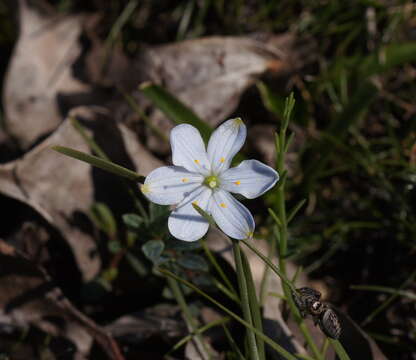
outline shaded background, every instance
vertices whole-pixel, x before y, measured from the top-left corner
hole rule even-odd
[[[290,129],[295,135],[288,157],[288,208],[305,198],[307,202],[290,225],[289,260],[302,267],[310,283],[324,294],[325,299],[347,314],[375,341],[388,359],[416,359],[415,276],[416,131],[415,110],[416,8],[411,1],[166,1],[0,1],[0,74],[3,86],[0,112],[1,210],[0,238],[21,251],[32,266],[41,266],[76,307],[104,327],[125,314],[141,312],[163,301],[164,280],[156,276],[147,277],[152,266],[138,247],[131,250],[144,268],[132,275],[131,262],[116,249],[119,238],[128,237],[121,215],[135,212],[134,202],[115,179],[99,170],[80,169],[78,180],[63,184],[72,162],[62,163],[56,158],[39,158],[36,152],[51,144],[78,145],[67,119],[68,112],[81,105],[86,107],[74,113],[112,160],[145,174],[169,158],[169,148],[149,123],[166,135],[173,124],[152,106],[136,87],[147,79],[165,86],[213,127],[231,116],[242,116],[250,131],[244,153],[274,164],[273,131],[279,128],[284,98],[293,90],[297,103]],[[79,343],[58,325],[53,331],[27,316],[16,316],[10,321],[9,297],[1,299],[5,311],[0,348],[6,358],[38,358],[50,346],[44,335],[49,331],[57,337],[53,343],[62,359],[62,350]],[[128,359],[134,356],[160,356],[174,344],[155,330],[155,338],[121,340],[136,350],[125,351]],[[273,204],[273,195],[248,204],[255,214],[261,236],[268,239],[271,225],[265,208]],[[1,265],[0,291],[5,293],[16,284],[15,273],[21,274],[19,264]],[[172,325],[173,340],[186,333],[179,316]],[[118,231],[113,228],[99,204],[108,204]],[[210,36],[220,36],[210,45],[201,39]],[[19,40],[20,29],[27,25],[27,37]],[[126,94],[140,105],[133,110]],[[383,288],[355,289],[359,285],[379,286]],[[81,250],[76,239],[86,237]],[[95,344],[95,356],[104,356]],[[17,42],[27,41],[16,52]],[[19,4],[27,9],[25,14],[18,10]],[[231,37],[236,42],[227,43],[224,37]],[[42,313],[42,318],[59,315]],[[89,176],[86,190],[83,177]],[[54,175],[62,170],[62,179]]]

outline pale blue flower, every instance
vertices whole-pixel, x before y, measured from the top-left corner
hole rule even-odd
[[[246,138],[246,127],[240,118],[227,120],[214,131],[209,141],[207,151],[198,129],[188,124],[181,124],[172,129],[170,139],[172,150],[172,161],[174,165],[157,168],[150,173],[141,187],[143,194],[152,202],[162,205],[176,205],[169,218],[168,223],[169,232],[176,238],[187,241],[195,241],[203,237],[207,232],[209,225],[208,221],[197,212],[192,205],[194,203],[211,215],[220,229],[231,238],[244,239],[251,237],[255,227],[254,219],[248,209],[233,197],[230,193],[240,194],[249,199],[257,198],[273,187],[279,179],[278,173],[270,167],[256,160],[244,160],[236,167],[230,168],[231,161],[243,145]]]

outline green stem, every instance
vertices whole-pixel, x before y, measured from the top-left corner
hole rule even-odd
[[[341,343],[337,340],[331,339],[329,337],[329,340],[333,347],[340,360],[351,360],[349,356],[343,347]]]
[[[201,336],[197,333],[198,325],[191,313],[189,308],[186,303],[185,299],[179,286],[178,282],[170,277],[167,277],[167,281],[178,304],[184,316],[186,322],[190,330],[195,336],[195,341],[196,347],[201,353],[203,359],[211,359],[208,349]]]
[[[237,240],[233,240],[233,250],[235,262],[238,281],[240,293],[241,303],[242,310],[245,321],[253,327],[253,321],[250,307],[248,290],[242,262],[241,250],[239,246],[239,242]],[[250,358],[252,360],[260,360],[259,353],[257,346],[256,338],[254,333],[251,329],[247,329],[247,337],[249,346]]]
[[[279,251],[278,255],[279,259],[279,269],[283,274],[285,279],[287,279],[286,262],[287,250],[288,230],[287,228],[288,222],[286,210],[285,191],[286,178],[283,178],[277,190],[277,205],[278,219],[277,223],[279,228]],[[285,157],[288,147],[286,132],[291,115],[295,102],[292,93],[286,100],[283,119],[279,134],[276,138],[276,150],[277,154],[276,165],[276,169],[280,174],[284,174],[285,161]],[[289,281],[283,281],[282,284],[283,291],[290,310],[296,321],[302,334],[310,348],[316,359],[320,360],[324,360],[322,355],[309,332],[292,297],[293,287]]]
[[[228,288],[223,285],[218,279],[214,278],[213,277],[214,284],[218,289],[218,290],[222,292],[231,300],[237,303],[238,304],[240,304],[240,300],[237,294],[232,293]]]
[[[224,327],[226,323],[230,321],[230,319],[228,318],[222,318],[217,320],[216,320],[209,323],[199,328],[193,333],[186,336],[176,343],[169,352],[165,354],[165,357],[170,354],[177,350],[182,346],[185,344],[195,336],[201,334],[210,329],[213,327],[218,326],[220,325]]]
[[[235,342],[233,338],[226,325],[223,325],[223,329],[226,336],[230,344],[231,348],[236,355],[239,360],[246,360],[239,347]]]
[[[202,239],[201,242],[205,253],[211,263],[214,267],[217,272],[228,288],[233,294],[238,296],[236,289],[234,287],[231,282],[226,275],[208,247],[205,239]]]
[[[365,326],[373,320],[378,314],[392,303],[400,294],[400,290],[404,289],[408,284],[412,283],[414,279],[416,276],[416,269],[400,286],[397,290],[397,292],[392,294],[389,298],[388,298],[377,308],[369,315],[364,320],[361,325],[363,327]],[[355,287],[350,287],[353,288]]]
[[[290,281],[279,269],[276,265],[274,265],[270,259],[264,255],[259,251],[252,245],[247,241],[245,240],[241,240],[246,246],[264,261],[281,279],[292,291],[296,291],[295,287],[294,287]]]
[[[258,330],[253,327],[253,326],[233,312],[210,296],[197,287],[191,283],[181,278],[168,270],[162,268],[158,268],[159,271],[167,276],[172,278],[180,282],[194,291],[203,297],[223,311],[232,318],[240,323],[247,328],[250,329],[258,336],[263,340],[272,348],[286,359],[289,360],[297,360],[295,356],[291,354],[278,344],[270,338]]]
[[[282,285],[286,286],[289,290],[289,295],[285,293],[285,298],[289,305],[290,310],[294,317],[305,340],[314,354],[315,357],[320,360],[323,360],[323,357],[316,345],[306,325],[303,321],[295,304],[291,295],[291,292],[296,290],[292,283],[288,279],[266,256],[262,254],[254,247],[250,243],[245,240],[240,240],[261,258],[282,280]]]
[[[270,273],[270,267],[265,265],[262,278],[260,286],[260,304],[263,306],[266,300],[267,294],[268,285],[268,281]],[[268,255],[268,258],[271,262],[276,251],[276,247],[277,239],[274,235],[271,240],[271,242]],[[276,227],[274,227],[275,231]]]
[[[252,275],[251,269],[245,253],[240,251],[242,261],[243,269],[246,279],[248,295],[249,295],[249,304],[253,321],[254,327],[263,333],[263,329],[261,309],[257,297],[254,282]],[[256,336],[257,347],[260,359],[264,360],[266,359],[264,343],[265,342]]]
[[[122,90],[120,90],[120,91],[125,99],[129,105],[138,115],[144,122],[147,127],[158,137],[163,141],[166,143],[169,143],[169,138],[156,126],[155,126],[149,118],[139,106],[136,100],[130,95]]]

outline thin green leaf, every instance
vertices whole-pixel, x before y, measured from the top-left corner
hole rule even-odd
[[[52,146],[51,149],[70,157],[75,159],[80,160],[98,168],[129,179],[136,182],[144,182],[145,178],[144,176],[140,175],[133,171],[116,164],[107,160],[105,160],[96,156],[81,152],[71,148],[60,146]]]
[[[128,252],[125,255],[127,260],[130,265],[136,272],[140,277],[144,277],[144,276],[148,275],[148,271],[147,267],[132,253]]]
[[[287,139],[285,145],[284,152],[287,153],[288,149],[290,146],[294,138],[295,134],[296,133],[292,132]]]
[[[283,116],[284,121],[283,121],[281,129],[281,132],[285,132],[287,128],[292,115],[293,110],[296,102],[294,97],[294,93],[292,92],[291,92],[288,97],[285,98],[285,104]]]
[[[233,338],[226,325],[223,325],[224,332],[231,347],[234,353],[238,355],[239,360],[246,360],[246,359],[242,353],[241,354],[240,348],[236,343]]]
[[[280,138],[277,132],[274,133],[275,147],[275,151],[277,155],[280,153],[281,146],[280,145]]]
[[[225,326],[225,324],[231,320],[227,317],[225,317],[211,322],[197,329],[196,330],[195,332],[184,337],[175,344],[168,353],[165,354],[165,357],[170,354],[174,352],[184,345],[189,341],[197,334],[199,335],[204,333],[206,331],[216,326]]]
[[[246,321],[252,327],[254,324],[253,318],[251,310],[250,297],[246,279],[245,269],[243,265],[242,254],[239,244],[238,240],[233,240],[233,250],[240,295],[241,301],[241,306],[245,322]],[[246,334],[248,343],[248,347],[250,355],[250,360],[260,360],[260,353],[258,348],[257,341],[256,333],[249,327]],[[258,332],[262,333],[263,332],[255,328]]]
[[[273,209],[269,208],[268,207],[268,211],[269,213],[272,217],[276,224],[279,228],[282,226],[282,222],[281,221],[277,215],[274,211]]]
[[[292,291],[296,292],[295,288],[288,278],[270,261],[267,257],[260,252],[246,240],[239,240],[242,242],[252,251],[258,256],[282,279],[282,281],[286,283]]]
[[[234,297],[238,298],[238,296],[237,292],[229,279],[216,259],[207,245],[205,239],[202,239],[201,242],[205,253],[208,259],[219,275],[229,290],[234,296]]]
[[[285,103],[283,98],[273,93],[269,87],[263,82],[260,81],[256,83],[258,89],[260,93],[261,98],[264,105],[269,111],[280,117],[284,118],[284,109]]]
[[[177,279],[170,276],[171,277],[167,277],[167,281],[178,304],[181,310],[185,320],[188,326],[194,335],[195,344],[201,355],[203,359],[209,359],[211,358],[209,349],[202,336],[197,332],[198,328],[198,320],[194,316],[189,307],[182,292]]]
[[[259,302],[257,298],[256,291],[252,274],[250,266],[246,256],[242,251],[241,256],[243,268],[246,279],[249,303],[251,311],[253,321],[253,325],[261,332],[263,332],[262,319]],[[260,337],[256,336],[258,350],[260,359],[266,359],[264,342]]]
[[[303,199],[299,201],[295,206],[289,213],[289,214],[287,218],[287,223],[291,223],[290,222],[305,203],[306,201],[306,199]]]
[[[158,85],[146,81],[145,83],[141,84],[139,88],[147,98],[151,100],[155,105],[158,108],[168,117],[177,124],[187,123],[196,127],[200,132],[203,139],[207,143],[213,130],[210,126],[198,117],[189,107],[185,105],[165,89]]]
[[[275,350],[286,359],[291,360],[297,360],[296,357],[288,352],[282,347],[270,338],[257,330],[243,319],[223,305],[214,299],[203,291],[198,288],[191,283],[181,278],[168,270],[159,267],[159,271],[165,275],[176,280],[180,282],[184,285],[190,288],[216,306],[223,311],[228,315],[249,329],[254,332],[265,341],[269,346]]]
[[[99,146],[94,140],[87,132],[85,128],[81,124],[75,117],[70,117],[70,120],[71,124],[74,128],[81,136],[84,140],[85,142],[96,155],[101,158],[105,160],[110,161],[110,160],[107,156],[102,150]]]
[[[366,325],[372,321],[378,314],[392,303],[399,295],[398,293],[394,293],[389,297],[379,306],[370,313],[364,320],[361,325],[362,327]],[[401,290],[413,282],[413,281],[416,276],[416,269],[400,286],[397,290],[399,291]]]
[[[123,96],[129,105],[138,115],[144,122],[147,127],[157,136],[162,140],[167,143],[169,143],[169,140],[167,136],[156,126],[155,126],[146,114],[140,107],[136,100],[130,95],[127,93],[121,90],[121,92]]]
[[[351,286],[351,289],[360,290],[372,291],[379,292],[383,292],[392,294],[404,297],[406,297],[412,300],[416,300],[416,294],[413,292],[402,290],[400,290],[393,288],[381,286],[371,285],[358,285],[356,286]]]
[[[343,347],[341,343],[337,340],[331,339],[329,337],[329,340],[333,347],[340,360],[351,360],[349,356]]]
[[[110,237],[114,237],[117,231],[117,224],[115,219],[109,207],[104,203],[95,203],[91,206],[90,213],[91,218],[94,222],[97,227],[104,232]]]
[[[416,44],[413,42],[399,44],[395,43],[384,47],[379,50],[376,54],[369,56],[363,61],[359,69],[363,76],[372,76],[372,75],[384,73],[394,67],[405,64],[412,61],[416,60]]]

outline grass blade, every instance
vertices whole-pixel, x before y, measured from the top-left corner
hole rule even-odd
[[[56,151],[65,155],[84,162],[101,169],[123,177],[136,182],[144,182],[145,178],[144,176],[140,175],[133,171],[111,162],[112,161],[105,160],[99,157],[82,152],[76,150],[71,148],[60,146],[52,146],[51,148]]]
[[[253,324],[259,331],[263,332],[262,317],[259,304],[257,297],[254,283],[250,266],[246,256],[242,251],[241,256],[244,274],[245,274],[248,294],[248,298],[252,316]],[[259,359],[266,359],[265,352],[264,341],[257,336],[256,335],[257,346],[259,354]]]
[[[165,275],[174,279],[180,282],[184,285],[190,288],[197,293],[219,308],[232,318],[240,323],[255,333],[266,343],[272,348],[286,359],[289,360],[297,360],[295,356],[291,354],[287,351],[281,346],[270,338],[259,331],[236,314],[223,305],[207,294],[191,283],[183,279],[166,269],[160,268],[158,270]]]
[[[243,265],[242,254],[239,244],[237,240],[233,240],[233,248],[234,258],[235,262],[241,301],[241,308],[243,313],[244,319],[251,327],[247,329],[247,335],[248,345],[251,360],[260,360],[260,353],[258,347],[256,336],[252,329],[255,324],[253,320],[252,311],[253,311],[252,306],[253,304],[250,303],[250,296],[246,278],[246,270]],[[256,328],[259,332],[263,332],[262,331],[261,331]]]
[[[148,82],[145,83],[141,84],[139,88],[147,98],[151,100],[157,108],[158,108],[168,117],[177,124],[187,123],[197,128],[200,132],[206,144],[213,130],[209,125],[202,120],[187,106],[162,87],[158,85]]]
[[[329,340],[331,343],[334,349],[340,360],[351,360],[349,356],[343,347],[341,343],[337,340],[336,340],[329,338]]]

